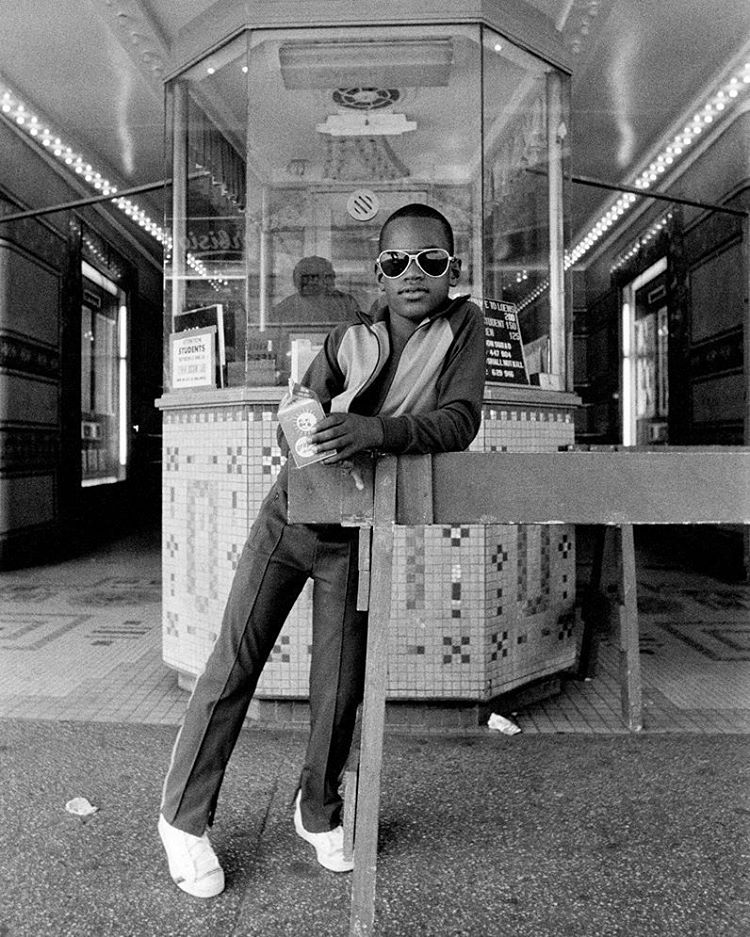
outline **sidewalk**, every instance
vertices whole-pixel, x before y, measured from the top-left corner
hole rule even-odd
[[[385,741],[376,912],[378,937],[745,937],[750,931],[750,796],[750,738],[736,735],[486,735],[480,736],[388,735]],[[226,870],[227,891],[207,902],[184,895],[170,881],[155,827],[159,793],[175,732],[168,726],[14,720],[1,720],[0,931],[4,937],[347,937],[351,878],[327,872],[316,863],[312,849],[294,835],[290,806],[305,745],[304,732],[251,730],[242,734],[225,779],[211,839]],[[85,822],[65,811],[67,800],[84,795],[100,810]]]

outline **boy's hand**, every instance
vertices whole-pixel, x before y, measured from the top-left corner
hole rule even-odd
[[[376,417],[370,417],[347,413],[334,413],[318,422],[315,432],[311,434],[310,440],[318,453],[330,451],[336,453],[324,461],[327,465],[346,460],[361,451],[376,448],[383,443],[383,435],[381,423]]]

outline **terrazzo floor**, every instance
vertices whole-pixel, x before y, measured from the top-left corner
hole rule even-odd
[[[189,694],[177,686],[176,674],[161,661],[160,536],[156,530],[143,530],[90,553],[61,563],[0,573],[0,716],[27,719],[179,725]],[[638,583],[645,732],[750,733],[750,584],[722,579],[688,567],[661,553],[638,551]],[[560,694],[509,714],[525,733],[624,733],[620,707],[617,653],[613,642],[605,638],[600,648],[598,673],[590,681],[565,680]],[[586,575],[584,556],[578,576]]]

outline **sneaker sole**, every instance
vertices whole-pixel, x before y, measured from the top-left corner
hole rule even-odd
[[[206,877],[207,879],[205,886],[200,886],[188,887],[186,881],[173,876],[171,876],[174,884],[184,892],[194,897],[201,898],[209,898],[216,897],[224,891],[225,887],[224,877],[222,872],[217,882],[210,884],[210,879],[214,878],[214,873]]]

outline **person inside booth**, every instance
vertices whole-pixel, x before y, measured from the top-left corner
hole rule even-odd
[[[335,287],[336,276],[332,263],[326,258],[314,255],[305,257],[298,261],[293,271],[293,280],[296,291],[272,307],[268,335],[272,336],[276,353],[276,383],[285,384],[290,375],[298,379],[319,349],[326,333],[340,322],[359,322],[360,307],[355,297]]]
[[[360,308],[353,296],[335,288],[336,275],[332,264],[328,259],[318,256],[308,256],[301,259],[293,269],[293,283],[297,291],[272,307],[272,319],[274,323],[301,325],[320,324],[332,324],[348,321],[357,321]]]

